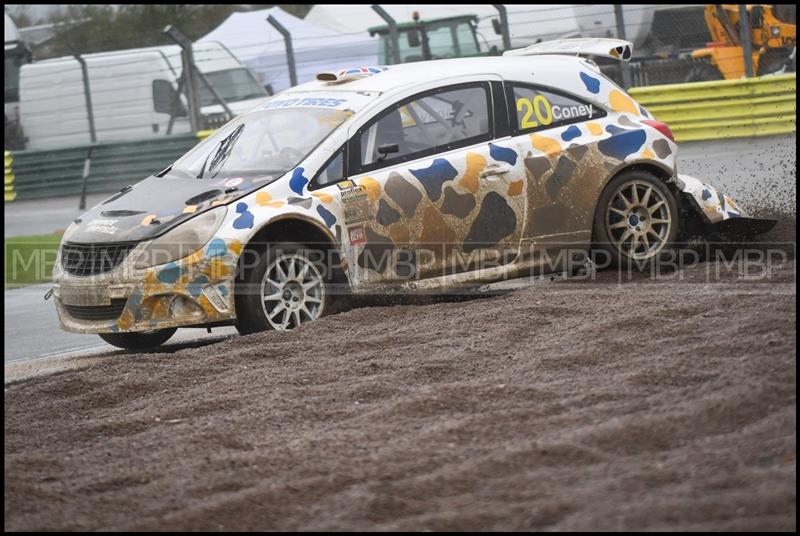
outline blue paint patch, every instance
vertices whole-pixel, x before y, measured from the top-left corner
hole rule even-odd
[[[623,160],[628,156],[640,150],[646,140],[646,134],[643,129],[629,130],[623,129],[614,125],[609,125],[605,128],[612,136],[609,138],[598,142],[598,148],[603,154],[619,160]]]
[[[303,190],[306,185],[310,180],[303,175],[304,171],[304,168],[298,166],[293,172],[289,182],[290,187],[293,191],[299,195],[302,195]]]
[[[331,227],[335,224],[336,220],[336,216],[322,206],[317,206],[317,211],[325,223],[327,227]]]
[[[430,167],[416,170],[409,169],[410,173],[423,185],[429,198],[435,202],[440,198],[442,191],[442,185],[447,181],[456,178],[458,173],[451,163],[444,159],[438,158],[433,161]]]
[[[216,238],[209,242],[209,244],[206,250],[206,257],[214,257],[225,256],[227,253],[227,247],[224,240]]]
[[[512,149],[503,147],[490,143],[490,155],[494,160],[506,162],[511,165],[515,165],[517,157],[517,153]]]
[[[203,286],[209,282],[207,277],[204,275],[200,275],[189,283],[187,287],[188,292],[194,297],[199,297],[202,291]]]
[[[598,94],[600,89],[600,80],[589,75],[581,71],[580,77],[586,88],[590,93]]]
[[[578,137],[582,134],[578,127],[573,125],[566,129],[561,135],[562,139],[565,141],[569,141]]]
[[[224,297],[228,296],[229,292],[229,291],[226,285],[219,285],[217,288],[220,294]]]
[[[173,262],[166,265],[159,271],[158,276],[159,281],[166,284],[173,284],[179,279],[183,272],[181,268],[174,262]]]
[[[233,222],[233,227],[236,229],[252,229],[254,222],[254,218],[253,214],[248,211],[248,207],[246,203],[241,202],[236,205],[236,212],[241,215]]]
[[[727,213],[730,218],[740,218],[741,216],[740,214],[729,211]]]
[[[712,197],[712,195],[710,191],[706,189],[703,189],[701,196],[703,200],[706,200]]]

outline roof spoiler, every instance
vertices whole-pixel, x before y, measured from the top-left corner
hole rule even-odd
[[[633,47],[632,43],[621,39],[599,38],[571,38],[542,42],[524,48],[509,50],[503,53],[503,56],[527,56],[551,54],[563,54],[581,56],[594,56],[611,58],[621,61],[630,61]]]

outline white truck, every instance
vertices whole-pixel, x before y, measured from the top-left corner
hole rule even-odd
[[[83,55],[87,68],[97,142],[136,140],[191,132],[186,99],[181,82],[182,72],[181,49],[176,45]],[[88,114],[81,66],[78,60],[70,56],[23,65],[20,71],[20,121],[27,149],[54,149],[91,143]],[[270,96],[244,65],[222,44],[214,42],[194,44],[193,51],[195,65],[234,115],[253,109]],[[223,106],[198,75],[194,77],[202,128],[217,127],[228,118]]]

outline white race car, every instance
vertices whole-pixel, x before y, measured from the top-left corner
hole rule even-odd
[[[630,44],[620,40],[582,39],[543,43],[495,57],[442,60],[383,67],[361,67],[320,74],[317,80],[285,90],[251,112],[238,116],[166,169],[118,193],[85,213],[65,232],[54,272],[55,300],[62,327],[69,332],[96,333],[112,345],[139,349],[164,343],[178,327],[235,324],[243,334],[266,329],[291,329],[328,313],[340,294],[449,288],[562,268],[563,251],[604,251],[616,264],[656,260],[692,226],[693,231],[723,225],[747,232],[767,231],[775,222],[748,218],[732,199],[696,179],[676,174],[677,146],[670,131],[582,55],[630,58]]]

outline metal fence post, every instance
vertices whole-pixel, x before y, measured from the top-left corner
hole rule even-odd
[[[291,34],[276,18],[271,15],[269,15],[266,20],[284,37],[287,60],[287,64],[289,68],[290,84],[293,87],[297,85],[297,79],[295,62]]]
[[[615,3],[614,8],[617,30],[617,36],[619,39],[626,40],[626,35],[623,11],[623,6]],[[621,72],[623,81],[624,89],[629,89],[632,85],[630,66],[626,60],[621,63]]]
[[[79,63],[81,67],[85,99],[91,144],[87,152],[82,176],[79,209],[83,211],[86,207],[86,199],[88,178],[90,173],[92,148],[97,141],[96,132],[88,71],[85,59],[78,52],[73,52],[73,56]]]
[[[401,60],[399,48],[399,41],[396,21],[379,5],[376,4],[371,6],[374,11],[386,22],[389,28],[389,34],[392,51],[392,56],[394,64],[400,64]]]
[[[182,68],[186,91],[190,123],[192,132],[195,133],[200,129],[201,115],[197,100],[197,86],[194,81],[195,68],[192,47],[192,43],[174,25],[169,25],[162,31],[182,48]]]
[[[754,70],[752,54],[751,28],[749,16],[746,5],[740,4],[738,8],[739,10],[739,16],[740,36],[743,49],[745,71],[746,77],[754,77]]]
[[[507,11],[504,5],[500,4],[492,5],[499,13],[503,45],[505,51],[511,49],[511,43],[509,27],[508,22]]]

